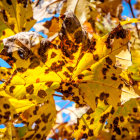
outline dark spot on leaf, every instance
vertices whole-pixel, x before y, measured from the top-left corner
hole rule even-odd
[[[133,108],[133,112],[137,113],[136,112],[139,110],[137,108]]]
[[[6,0],[6,2],[10,5],[12,5],[12,1],[10,0]]]
[[[94,56],[93,54],[93,59],[96,61],[100,60],[99,59],[99,57],[96,53]]]
[[[72,98],[74,99],[73,100],[77,103],[79,102],[79,98],[80,97],[76,96]]]
[[[88,115],[92,114],[94,111],[90,108],[87,112]]]
[[[23,26],[22,31],[25,31],[27,29],[24,27]]]
[[[121,132],[119,127],[115,127],[114,130],[118,135],[121,135]]]
[[[34,87],[32,83],[31,86],[30,84],[27,88],[26,86],[26,92],[30,94],[33,94],[34,90]]]
[[[112,61],[109,57],[106,57],[106,62],[110,65],[112,65],[113,62]]]
[[[91,136],[89,137],[94,136],[93,131],[93,129],[89,129],[88,134],[88,136]]]
[[[52,58],[56,57],[57,54],[54,52],[52,52],[51,57]]]
[[[127,136],[123,134],[122,137],[123,138],[125,138]]]
[[[38,96],[41,98],[43,98],[47,96],[46,92],[43,90],[39,90],[38,92]]]
[[[42,131],[46,130],[46,126],[45,126],[41,129]]]
[[[82,31],[78,31],[74,34],[75,42],[78,44],[82,42],[83,35]]]
[[[117,126],[119,121],[119,119],[120,118],[116,117],[113,122],[114,126]]]
[[[78,77],[78,79],[83,79],[84,75],[83,74],[79,74]]]
[[[2,31],[2,35],[5,35],[7,33],[4,31]]]
[[[88,138],[88,136],[85,132],[82,137],[83,138]]]
[[[51,114],[50,113],[46,115],[44,114],[41,115],[42,121],[45,123],[47,123],[49,118]]]
[[[5,11],[6,10],[2,10],[3,18],[5,22],[8,22],[8,18]]]
[[[103,68],[102,71],[103,75],[106,75],[106,72],[109,70],[107,68]]]
[[[26,71],[28,69],[21,67],[16,69],[18,70],[17,71],[22,73]]]
[[[128,129],[123,127],[122,130],[123,131],[127,131],[129,133]]]
[[[45,69],[45,74],[48,74],[50,70],[49,69]]]
[[[115,135],[112,135],[111,140],[116,140],[116,139]]]
[[[121,123],[122,122],[124,122],[124,117],[122,115],[120,118]]]
[[[72,73],[74,69],[74,68],[70,66],[66,68],[68,69],[71,73]]]
[[[110,112],[112,114],[114,114],[115,111],[113,106]]]
[[[15,89],[15,86],[11,86],[9,90],[11,94],[12,92],[13,94],[13,90]]]
[[[116,81],[117,79],[117,77],[113,76],[112,75],[111,79]]]
[[[122,89],[123,85],[124,84],[120,84],[118,87],[118,89]]]
[[[90,119],[90,116],[89,116],[85,119],[88,120]]]
[[[41,138],[41,135],[40,134],[36,134],[36,138],[39,139]]]
[[[63,74],[68,78],[70,77],[69,73],[65,71]]]
[[[106,113],[108,114],[103,114],[105,115],[101,116],[100,123],[105,123],[105,122],[109,115],[109,113]]]
[[[83,125],[82,128],[84,132],[86,129],[86,125]]]
[[[10,108],[9,104],[3,104],[3,106],[5,109],[9,109]]]
[[[54,83],[51,81],[49,81],[44,84],[47,85],[48,87],[52,87],[50,86]]]
[[[90,124],[93,124],[94,120],[94,118],[92,118],[90,122]]]

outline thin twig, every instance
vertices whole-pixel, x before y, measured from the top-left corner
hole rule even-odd
[[[61,112],[64,108],[65,109],[66,106],[70,104],[71,101],[70,101],[64,105],[63,108],[60,109],[57,113]]]
[[[129,5],[133,18],[136,18],[134,14],[134,12],[131,4],[131,0],[128,0],[127,2]],[[140,38],[139,34],[138,25],[136,22],[135,25],[137,32],[138,38]]]
[[[63,95],[58,94],[54,93],[53,96],[63,97]]]

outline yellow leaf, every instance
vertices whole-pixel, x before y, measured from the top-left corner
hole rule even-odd
[[[25,1],[8,0],[8,1],[3,0],[1,1],[0,2],[0,10],[1,8],[0,17],[0,22],[1,28],[0,26],[2,32],[0,36],[1,36],[1,40],[2,39],[9,36],[22,31],[27,31],[34,25],[36,21],[34,20],[33,19],[33,14],[31,4],[29,0]]]
[[[108,121],[106,129],[109,129],[109,133],[111,134],[111,138],[114,139],[133,139],[139,139],[139,131],[140,123],[139,125],[140,115],[140,102],[139,98],[135,99],[132,99],[121,106],[112,114],[112,116]]]
[[[115,109],[108,105],[106,105],[101,101],[99,99],[99,102],[97,108],[93,111],[91,108],[79,119],[74,131],[73,137],[77,139],[81,139],[84,138],[89,139],[93,139],[94,137],[92,136],[98,136],[98,135],[102,129],[102,127],[103,127],[105,123],[108,118],[111,111]]]
[[[55,121],[56,114],[55,105],[54,101],[53,96],[50,96],[49,100],[48,100],[42,104],[38,105],[35,106],[28,109],[21,115],[21,120],[22,118],[23,122],[28,129],[28,131],[23,137],[23,138],[28,139],[39,139],[43,138],[42,139],[46,138],[46,137],[51,129]]]
[[[18,100],[7,94],[1,89],[0,90],[0,102],[1,102],[0,106],[1,110],[0,115],[1,116],[0,119],[0,123],[3,124],[9,121],[10,120],[14,121],[16,115],[24,111],[30,107],[35,105],[31,102],[27,100]]]

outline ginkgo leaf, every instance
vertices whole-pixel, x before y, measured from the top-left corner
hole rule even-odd
[[[139,131],[140,123],[139,125],[140,113],[140,102],[139,98],[135,99],[132,99],[121,106],[115,112],[112,116],[107,122],[107,124],[106,128],[110,130],[109,132],[112,136],[111,135],[112,139],[139,139]]]
[[[1,36],[1,39],[10,35],[14,35],[12,34],[17,33],[23,31],[27,31],[34,25],[36,21],[34,19],[33,21],[33,16],[31,4],[29,0],[25,1],[8,0],[8,1],[3,0],[1,1],[0,2],[0,10],[1,8],[0,17],[1,17],[0,20],[2,34],[5,36]]]
[[[50,96],[49,100],[48,100],[42,104],[31,107],[21,114],[21,117],[20,115],[23,125],[24,123],[28,130],[27,133],[21,138],[26,139],[42,139],[46,138],[46,137],[51,129],[55,121],[56,113],[55,105],[54,101],[53,96]]]

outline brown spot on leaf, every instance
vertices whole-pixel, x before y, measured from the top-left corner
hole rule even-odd
[[[93,131],[93,129],[89,129],[88,134],[88,136],[91,136],[89,137],[94,136]]]
[[[11,94],[12,92],[13,94],[13,90],[15,89],[15,86],[11,86],[9,90]]]
[[[124,122],[124,117],[122,115],[120,118],[121,123],[122,122]]]
[[[5,11],[6,10],[2,10],[3,18],[5,22],[8,22],[8,18]]]
[[[88,120],[90,119],[90,116],[89,116],[85,119]]]
[[[43,98],[47,96],[46,92],[43,90],[39,90],[38,92],[38,96],[41,98]]]
[[[114,114],[115,110],[113,106],[110,112],[112,114]]]
[[[123,85],[124,84],[120,84],[118,87],[118,89],[122,89]]]
[[[5,35],[7,33],[4,31],[2,31],[2,35]]]
[[[93,124],[94,120],[94,118],[92,118],[90,122],[90,124]]]
[[[103,68],[102,71],[103,75],[106,75],[106,72],[109,70],[107,68]]]
[[[106,57],[106,63],[109,63],[107,64],[112,65],[113,62],[112,61],[109,57]]]
[[[83,138],[88,138],[88,136],[85,132],[82,137]]]
[[[68,69],[71,73],[72,73],[74,69],[74,68],[70,66],[66,68]]]
[[[82,128],[84,132],[86,129],[86,125],[83,125]]]
[[[57,54],[54,52],[52,52],[51,57],[52,58],[56,57]]]
[[[52,87],[50,86],[54,83],[51,81],[49,81],[44,84],[47,85],[48,87]]]
[[[101,116],[100,123],[105,123],[105,122],[109,115],[109,113],[106,113],[108,114],[103,114],[105,115]]]
[[[121,131],[119,127],[115,127],[114,130],[118,135],[121,135]]]
[[[67,77],[69,78],[70,77],[69,73],[65,71],[63,74]]]
[[[36,134],[36,138],[39,139],[41,138],[41,135],[40,134]]]
[[[44,114],[41,115],[42,121],[45,123],[47,123],[49,118],[51,114],[50,113],[46,115]]]
[[[90,108],[87,112],[88,115],[92,114],[94,111]]]
[[[83,79],[84,75],[83,74],[79,74],[78,77],[78,79]]]
[[[9,104],[3,104],[3,106],[5,109],[9,109],[10,108]]]
[[[78,31],[74,34],[75,42],[78,44],[82,42],[83,35],[82,31]]]
[[[33,94],[34,90],[34,87],[32,83],[31,86],[30,84],[27,88],[26,86],[26,92],[30,94]]]
[[[94,56],[93,54],[93,59],[96,61],[100,60],[99,59],[99,57],[96,53]]]
[[[6,0],[6,2],[10,5],[12,5],[12,1],[10,0]]]
[[[137,108],[133,108],[133,112],[137,113],[136,112],[139,110]]]

